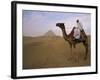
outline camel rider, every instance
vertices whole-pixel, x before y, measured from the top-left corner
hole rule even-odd
[[[75,40],[76,39],[83,39],[83,36],[81,36],[81,32],[85,31],[83,30],[83,26],[78,19],[76,20],[77,26],[74,30],[74,36],[73,34]]]

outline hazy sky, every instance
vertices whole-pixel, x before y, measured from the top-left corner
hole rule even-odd
[[[25,36],[40,36],[44,34],[49,30],[51,30],[57,35],[62,35],[62,33],[60,29],[61,28],[56,27],[56,23],[65,23],[66,31],[67,33],[71,32],[71,31],[73,27],[74,26],[76,25],[76,21],[78,18],[83,25],[83,27],[84,29],[87,34],[90,34],[91,30],[91,14],[87,13],[79,13],[63,12],[51,12],[41,11],[27,10],[23,10],[22,18],[23,34]]]

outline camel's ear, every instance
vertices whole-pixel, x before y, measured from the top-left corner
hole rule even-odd
[[[65,23],[62,23],[63,27]]]

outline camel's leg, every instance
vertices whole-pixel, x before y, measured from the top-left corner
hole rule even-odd
[[[88,49],[88,42],[86,41],[84,42],[83,43],[85,47],[86,52],[84,53],[86,53],[84,59],[86,60],[87,59]]]
[[[70,43],[71,54],[73,53],[72,49],[73,51],[72,47],[72,44]]]

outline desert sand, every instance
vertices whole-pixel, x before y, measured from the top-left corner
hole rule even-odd
[[[23,69],[32,69],[47,68],[51,68],[66,67],[75,67],[84,66],[88,66],[92,65],[90,63],[90,46],[89,49],[88,56],[87,60],[84,60],[85,50],[84,45],[83,47],[82,43],[77,44],[75,49],[74,47],[71,54],[71,50],[69,45],[67,41],[65,41],[62,37],[56,36],[57,37],[52,36],[54,37],[23,37]],[[89,38],[89,42],[90,44],[90,40]]]

